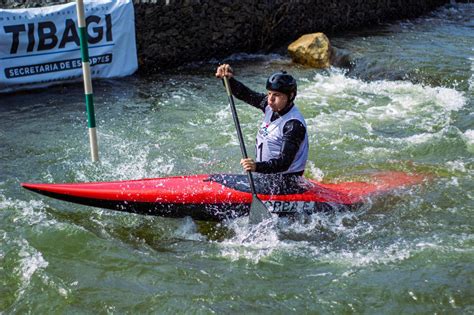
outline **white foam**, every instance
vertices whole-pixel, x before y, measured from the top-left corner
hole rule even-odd
[[[341,235],[349,238],[358,237],[362,237],[372,232],[372,227],[368,224],[364,222],[357,222],[357,218],[362,212],[357,213],[353,212],[342,212],[329,214],[321,213],[317,213],[299,220],[295,221],[274,217],[255,226],[248,224],[248,217],[240,218],[230,222],[228,227],[234,231],[235,236],[219,244],[221,247],[221,255],[230,259],[233,261],[243,259],[255,263],[263,261],[267,263],[276,263],[274,257],[277,254],[288,254],[296,256],[311,256],[320,258],[323,254],[321,253],[327,249],[318,244],[322,234]]]
[[[197,145],[196,144],[195,150],[202,151],[206,151],[210,150],[210,148],[208,144],[206,143],[202,143]]]
[[[323,229],[324,231],[328,231],[336,235],[341,234],[353,233],[359,231],[359,227],[355,226],[348,228],[346,224],[349,222],[355,222],[357,218],[360,213],[352,212],[341,212],[339,213],[332,213],[328,214],[324,213],[316,213],[311,215],[311,219],[309,223],[305,222],[300,224],[295,224],[290,227],[293,229],[310,232],[313,231]],[[365,229],[370,231],[371,227],[370,226],[366,226]]]
[[[151,168],[151,173],[156,174],[161,174],[168,175],[172,173],[175,167],[174,160],[173,158],[167,159],[163,157],[158,157],[149,163]]]
[[[317,181],[322,181],[324,177],[324,173],[320,168],[316,167],[313,161],[310,161],[308,160],[306,167],[309,172],[311,178],[315,179]]]
[[[472,153],[474,153],[474,130],[472,129],[468,129],[470,130],[466,130],[463,135],[463,138],[466,144],[467,150]]]
[[[42,200],[31,200],[27,201],[9,198],[0,200],[0,209],[22,209],[13,219],[13,223],[25,223],[29,225],[36,225],[41,223],[43,225],[52,225],[58,223],[55,220],[48,218],[44,210],[46,206]]]
[[[220,122],[228,120],[230,120],[232,117],[231,113],[230,108],[229,106],[226,107],[221,109],[217,112],[215,114],[216,121],[220,121]]]
[[[393,262],[407,260],[411,255],[411,250],[402,244],[396,243],[388,246],[383,246],[371,248],[355,249],[350,251],[346,250],[333,251],[323,256],[321,259],[330,261],[331,263],[335,263],[343,265],[348,265],[354,267],[358,267],[376,264],[388,264]]]
[[[390,156],[392,153],[393,155],[394,150],[386,148],[380,147],[374,147],[368,146],[370,147],[366,147],[360,152],[366,156],[373,157],[381,157]]]
[[[466,103],[466,98],[463,93],[450,88],[425,86],[420,84],[416,84],[406,81],[389,81],[383,80],[370,82],[366,82],[353,78],[346,77],[343,73],[336,71],[331,71],[328,75],[318,74],[313,78],[314,82],[302,88],[298,96],[300,99],[313,101],[313,106],[320,107],[339,99],[341,104],[347,103],[351,110],[357,113],[364,113],[373,119],[388,118],[390,119],[408,117],[412,115],[416,115],[421,109],[435,112],[441,109],[448,111],[456,111],[462,108]]]
[[[467,100],[463,93],[453,89],[441,87],[433,88],[428,89],[425,87],[429,91],[429,95],[435,98],[436,102],[440,105],[445,109],[451,111],[457,111],[461,109],[466,104]]]
[[[206,237],[199,233],[198,232],[197,227],[195,223],[192,219],[191,217],[185,217],[182,221],[180,226],[178,228],[174,233],[174,236],[181,239],[200,241],[202,241],[206,240]]]
[[[446,183],[447,185],[448,186],[459,187],[459,182],[458,177],[452,177],[450,181]]]
[[[48,263],[43,257],[41,253],[28,244],[28,240],[23,239],[17,244],[20,249],[18,254],[20,258],[19,261],[19,265],[13,271],[19,276],[21,280],[21,284],[19,289],[17,293],[19,298],[23,295],[25,291],[28,287],[31,281],[34,274],[47,267]]]
[[[450,161],[446,162],[446,166],[452,171],[466,172],[465,162],[464,164],[464,162],[460,160],[455,160],[457,161]]]
[[[286,247],[284,243],[280,242],[275,228],[276,220],[279,219],[274,218],[264,221],[257,225],[248,225],[248,217],[232,220],[228,227],[233,229],[235,233],[235,236],[220,243],[221,247],[221,255],[233,261],[244,259],[256,263],[270,256],[276,249],[280,250]]]
[[[422,134],[415,134],[415,135],[404,138],[403,139],[404,142],[407,142],[413,144],[419,144],[426,143],[432,140],[436,135],[437,134],[424,133],[420,133]]]
[[[81,182],[111,180],[125,180],[145,178],[152,176],[165,176],[171,174],[175,168],[175,154],[168,149],[167,151],[161,149],[163,143],[167,142],[171,137],[170,132],[164,132],[155,136],[152,143],[148,143],[144,144],[140,138],[134,141],[123,141],[123,136],[119,133],[108,132],[106,130],[98,136],[100,136],[102,145],[107,151],[102,153],[100,163],[92,165],[87,161],[76,162],[80,165],[74,165],[76,180]]]

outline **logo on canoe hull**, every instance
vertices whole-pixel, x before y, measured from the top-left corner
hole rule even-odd
[[[316,203],[315,202],[291,201],[265,201],[265,204],[272,213],[310,213],[314,211]]]

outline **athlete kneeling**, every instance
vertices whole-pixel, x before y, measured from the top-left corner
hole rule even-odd
[[[218,67],[215,76],[219,78],[228,77],[233,94],[239,99],[257,108],[261,109],[264,113],[264,118],[258,131],[256,139],[256,162],[252,158],[242,159],[240,163],[245,171],[249,171],[267,174],[280,174],[301,176],[304,172],[309,150],[305,119],[293,102],[297,93],[297,85],[295,79],[284,71],[275,73],[269,77],[266,83],[267,94],[258,93],[250,89],[234,78],[233,70],[227,63]]]

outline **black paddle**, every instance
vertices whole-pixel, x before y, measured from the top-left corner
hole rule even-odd
[[[251,190],[252,194],[252,200],[249,215],[249,224],[257,224],[261,222],[266,219],[271,218],[271,213],[263,203],[258,197],[256,193],[255,188],[252,172],[250,171],[247,172]],[[242,133],[233,97],[227,77],[224,77],[223,79],[227,93],[231,109],[234,122],[239,140],[242,155],[244,159],[248,158]]]

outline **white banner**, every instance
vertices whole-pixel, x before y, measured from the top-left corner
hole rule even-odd
[[[78,80],[82,75],[82,69],[78,24],[75,2],[66,4],[47,7],[26,9],[0,9],[0,92],[8,92],[21,89],[35,88],[65,81]],[[85,3],[86,18],[92,78],[109,78],[130,75],[138,69],[135,36],[135,20],[132,0],[93,0]]]

